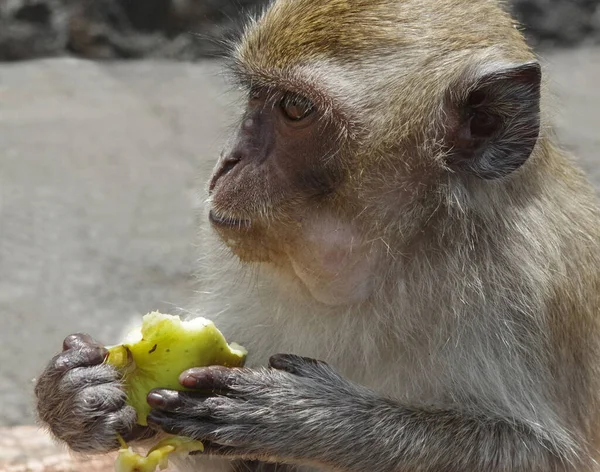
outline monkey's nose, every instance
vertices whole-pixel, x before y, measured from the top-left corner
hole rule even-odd
[[[210,182],[209,189],[209,193],[213,191],[215,187],[218,180],[232,170],[241,160],[241,156],[237,153],[224,158],[222,162],[220,167],[214,175]]]

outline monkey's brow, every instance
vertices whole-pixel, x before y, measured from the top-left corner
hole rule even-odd
[[[317,86],[314,82],[301,77],[299,74],[289,70],[272,70],[254,69],[239,61],[235,61],[229,65],[229,71],[233,80],[240,86],[246,89],[259,88],[297,93],[310,99],[316,104],[324,108],[329,108],[333,107],[331,100],[327,98],[327,94]]]
[[[294,93],[300,96],[305,97],[315,104],[319,109],[332,112],[338,108],[333,102],[326,92],[307,80],[293,74],[287,73],[256,73],[252,71],[238,70],[232,70],[232,77],[236,84],[246,90],[261,89],[269,91],[272,93],[279,92],[287,92]]]

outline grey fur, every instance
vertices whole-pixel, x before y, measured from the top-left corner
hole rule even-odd
[[[80,452],[98,452],[114,450],[118,446],[117,433],[129,438],[136,431],[136,411],[130,406],[126,405],[126,396],[121,384],[120,374],[111,366],[101,363],[104,357],[103,350],[95,345],[81,348],[67,350],[54,357],[37,381],[35,392],[38,402],[38,415],[43,422],[48,425],[55,436],[68,444],[71,449]]]

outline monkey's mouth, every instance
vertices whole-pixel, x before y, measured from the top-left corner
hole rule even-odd
[[[250,227],[250,220],[240,219],[222,215],[218,215],[212,210],[210,210],[209,215],[209,221],[216,226],[228,228],[246,229]]]

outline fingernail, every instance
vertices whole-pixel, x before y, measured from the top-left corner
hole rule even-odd
[[[157,392],[153,391],[147,395],[147,402],[150,406],[159,407],[163,407],[165,403],[165,399],[164,396]]]
[[[179,380],[181,385],[188,388],[193,388],[197,385],[198,381],[198,379],[194,376],[190,374],[186,374],[181,376]]]

